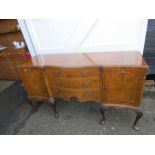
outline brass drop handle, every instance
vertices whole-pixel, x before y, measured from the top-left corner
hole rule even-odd
[[[108,86],[106,85],[104,85],[103,88],[104,91],[108,90]]]

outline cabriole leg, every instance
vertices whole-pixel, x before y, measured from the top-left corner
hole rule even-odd
[[[56,117],[60,116],[59,115],[57,111],[55,100],[54,98],[50,98],[49,101],[51,104],[52,105],[55,116]]]
[[[105,109],[103,105],[101,103],[100,111],[102,118],[100,122],[101,125],[105,124],[105,119],[106,121],[105,116]]]
[[[136,113],[137,114],[134,122],[133,129],[137,131],[139,131],[139,128],[137,126],[138,121],[142,118],[143,114],[142,110],[134,110]]]
[[[40,106],[42,102],[43,101],[37,101],[39,102],[37,106],[36,106],[31,102],[33,101],[29,99],[28,102],[28,104],[32,107],[34,112],[38,112],[37,111]]]
[[[32,100],[28,100],[28,104],[32,107],[34,112],[37,112],[37,110],[36,106],[33,105]]]

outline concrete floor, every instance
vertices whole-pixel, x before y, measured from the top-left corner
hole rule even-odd
[[[1,92],[13,84],[15,81],[10,81],[0,80],[0,92]]]
[[[57,100],[57,107],[60,115],[59,118],[55,118],[53,112],[52,108],[48,102],[44,102],[39,109],[37,113],[34,114],[30,113],[29,117],[23,121],[22,125],[17,127],[19,128],[15,134],[24,135],[65,135],[100,135],[104,134],[109,135],[117,134],[115,135],[134,134],[155,134],[155,87],[145,87],[144,97],[142,101],[142,106],[144,110],[144,114],[143,118],[139,121],[138,125],[141,130],[139,131],[134,131],[131,127],[135,118],[135,113],[131,110],[116,109],[112,109],[106,110],[106,115],[107,119],[106,124],[102,126],[98,123],[101,117],[99,111],[99,103],[90,102],[84,103],[80,103],[77,101],[71,101]],[[0,81],[0,88],[2,83]],[[23,108],[27,108],[26,106]]]

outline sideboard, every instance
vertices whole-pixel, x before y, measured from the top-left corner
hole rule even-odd
[[[143,115],[141,108],[141,102],[143,95],[145,79],[146,75],[148,71],[148,66],[147,64],[139,52],[134,51],[124,52],[106,52],[86,53],[62,54],[38,55],[27,61],[18,67],[18,71],[21,79],[27,92],[28,96],[29,104],[36,108],[32,103],[33,100],[44,101],[42,100],[47,100],[52,103],[55,114],[55,116],[59,116],[58,115],[55,102],[55,98],[61,98],[67,100],[74,98],[82,102],[89,101],[96,101],[101,103],[100,111],[102,118],[100,124],[105,124],[105,109],[109,107],[124,108],[128,108],[133,110],[137,113],[133,126],[134,130],[139,130],[137,123]]]

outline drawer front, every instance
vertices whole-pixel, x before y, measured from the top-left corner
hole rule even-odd
[[[60,78],[62,79],[56,78],[50,78],[49,80],[51,88],[52,87],[63,88],[78,89],[84,89],[95,88],[99,88],[99,78],[80,78],[82,79],[76,78],[78,79],[72,78]]]
[[[22,50],[14,51],[8,51],[6,52],[6,56],[11,58],[14,57],[12,58],[16,57],[20,57],[18,58],[22,57],[26,57],[26,53],[25,50],[21,49]]]
[[[73,69],[67,68],[63,68],[49,67],[45,67],[45,73],[47,74],[47,78],[48,76],[50,77],[59,78],[63,77],[64,78],[79,78],[94,77],[99,77],[99,69],[97,68],[71,68]]]
[[[99,93],[98,89],[90,89],[86,91],[80,91],[68,89],[62,89],[54,88],[52,89],[53,95],[53,96],[57,98],[61,98],[67,100],[74,98],[78,100],[83,102],[84,101],[100,101],[100,91]]]

